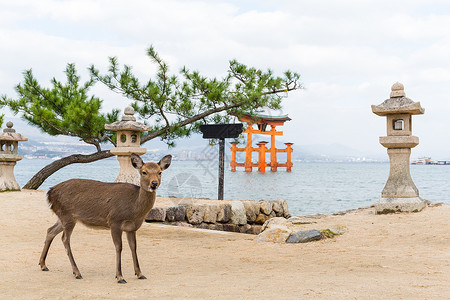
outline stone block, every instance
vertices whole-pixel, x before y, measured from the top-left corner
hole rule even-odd
[[[258,236],[257,241],[260,242],[268,242],[281,243],[285,243],[288,238],[291,234],[291,231],[286,229],[280,228],[273,228],[262,231]]]
[[[304,243],[317,240],[320,240],[322,236],[320,231],[316,230],[307,230],[305,231],[299,231],[291,234],[286,241],[286,243]]]
[[[219,210],[219,205],[215,204],[206,204],[205,206],[205,210],[204,217],[203,221],[207,223],[216,223]]]
[[[202,229],[209,229],[209,225],[211,224],[206,223],[202,223],[198,225],[195,227]]]
[[[280,200],[283,210],[283,217],[288,218],[292,217],[291,216],[289,212],[288,204],[287,204],[286,200]]]
[[[275,228],[281,228],[292,231],[293,226],[291,222],[290,222],[286,219],[282,217],[273,217],[275,218],[268,219],[262,226],[261,231],[264,231],[268,229]]]
[[[145,221],[150,222],[154,222],[156,221],[161,222],[165,221],[166,217],[166,211],[164,208],[158,207],[154,207],[156,208],[152,208],[145,218]]]
[[[224,228],[223,224],[219,223],[215,223],[213,224],[209,224],[209,228],[210,230],[214,230],[223,231],[224,229]]]
[[[202,205],[197,205],[193,204],[186,207],[186,217],[189,223],[195,225],[201,224],[203,221],[204,214],[205,210],[205,207]]]
[[[252,226],[248,224],[243,224],[245,225],[240,225],[239,228],[239,232],[242,233],[249,233],[250,229],[251,231]]]
[[[283,215],[283,208],[281,202],[281,200],[276,200],[272,202],[272,209],[274,213],[275,211],[276,217],[282,217]]]
[[[426,207],[426,202],[418,196],[414,198],[380,198],[378,202],[374,204],[376,214],[383,214],[399,212],[418,212],[422,210],[422,209]]]
[[[249,223],[253,223],[257,220],[256,219],[260,212],[260,204],[257,202],[252,200],[248,200],[246,201],[241,201],[243,202],[246,213],[247,221]]]
[[[259,200],[260,206],[260,212],[264,213],[266,215],[270,215],[270,214],[272,211],[272,202],[261,200],[260,202]]]
[[[251,230],[248,232],[251,234],[259,235],[261,232],[261,230],[262,226],[260,225],[251,225]]]
[[[175,205],[177,206],[172,206],[166,207],[166,221],[171,222],[183,221],[185,220],[186,212],[186,207],[181,205]]]
[[[231,215],[231,205],[227,203],[225,203],[219,205],[219,210],[217,216],[217,222],[226,223],[230,221]]]
[[[262,213],[260,213],[257,217],[255,221],[256,224],[263,225],[269,218],[270,217]]]
[[[233,232],[239,232],[239,226],[235,224],[223,224],[223,229],[224,231]]]
[[[230,221],[232,224],[241,225],[247,224],[247,219],[245,209],[243,204],[242,201],[236,201],[238,200],[230,202],[231,208],[231,216]]]

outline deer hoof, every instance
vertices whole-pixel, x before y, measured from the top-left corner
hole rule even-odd
[[[42,271],[48,271],[50,270],[46,267],[41,268]]]
[[[127,283],[125,279],[122,279],[118,281],[119,284],[123,284]]]
[[[78,279],[82,279],[83,278],[81,274],[79,275],[78,275],[74,278]]]
[[[147,279],[146,276],[142,275],[137,278],[139,279]]]

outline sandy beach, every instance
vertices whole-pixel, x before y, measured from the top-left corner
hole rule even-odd
[[[117,284],[114,278],[115,271],[115,251],[109,232],[104,230],[92,230],[78,223],[72,236],[72,250],[83,277],[82,281],[73,278],[69,262],[59,236],[54,240],[47,261],[50,272],[41,272],[38,262],[47,228],[55,223],[56,217],[47,207],[45,200],[45,191],[25,191],[0,193],[2,208],[0,221],[2,249],[0,253],[0,294],[2,299],[167,299],[253,299],[257,298],[274,299],[448,299],[450,294],[450,205],[430,207],[419,213],[408,214],[374,215],[371,209],[360,210],[342,215],[328,215],[313,219],[315,223],[303,225],[305,229],[323,229],[333,225],[347,226],[348,231],[342,236],[304,244],[278,244],[256,242],[256,236],[243,234],[204,230],[155,224],[144,224],[138,232],[138,254],[143,272],[148,280],[137,280],[134,275],[130,251],[124,237],[123,271],[128,283],[124,285]]]

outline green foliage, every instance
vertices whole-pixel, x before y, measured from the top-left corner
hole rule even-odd
[[[18,95],[18,99],[11,99],[4,95],[0,99],[0,107],[7,106],[16,114],[21,112],[21,117],[50,135],[65,135],[77,137],[87,143],[95,145],[100,151],[100,143],[107,141],[110,137],[105,133],[104,124],[117,120],[118,114],[116,110],[106,115],[100,112],[102,100],[94,96],[88,96],[88,92],[95,82],[91,79],[81,85],[74,64],[68,64],[65,71],[67,82],[63,83],[54,78],[51,80],[52,88],[47,88],[40,86],[33,74],[31,69],[24,72],[24,82],[17,85],[15,89]]]
[[[229,69],[226,78],[219,79],[202,76],[198,71],[191,71],[185,67],[180,72],[180,76],[170,74],[168,66],[159,56],[152,46],[147,50],[147,54],[153,63],[157,65],[156,77],[143,83],[132,73],[132,66],[124,65],[121,71],[117,57],[109,58],[110,66],[106,74],[102,74],[92,64],[90,71],[93,79],[101,82],[113,91],[117,92],[134,101],[132,105],[136,112],[145,120],[147,124],[151,123],[155,132],[171,146],[177,137],[189,136],[193,132],[198,132],[200,124],[229,122],[230,114],[239,115],[258,112],[265,108],[280,109],[283,94],[289,91],[302,88],[299,82],[300,75],[289,71],[285,72],[283,77],[275,77],[271,70],[264,71],[254,68],[250,68],[234,60],[230,61]]]
[[[4,114],[0,115],[0,129],[2,127],[4,120]]]

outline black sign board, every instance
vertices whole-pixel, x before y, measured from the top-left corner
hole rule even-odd
[[[218,200],[223,200],[224,188],[224,168],[225,138],[237,138],[242,132],[243,126],[242,122],[237,124],[215,124],[201,125],[200,129],[203,134],[203,138],[208,139],[219,139],[219,171],[218,196]]]
[[[201,124],[200,129],[203,134],[203,138],[212,139],[235,138],[239,137],[239,136],[242,132],[243,126],[242,122],[237,124],[214,124],[202,125]]]

